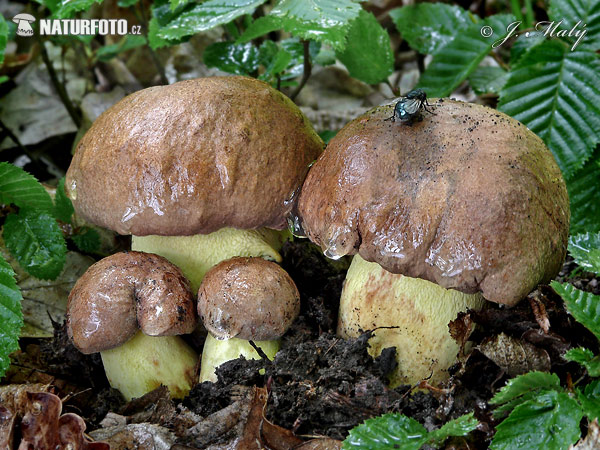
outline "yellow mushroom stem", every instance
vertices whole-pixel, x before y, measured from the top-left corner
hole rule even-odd
[[[195,370],[198,359],[198,355],[179,336],[168,336],[154,337],[148,336],[140,331],[131,339],[119,347],[100,352],[107,377],[109,382],[112,387],[119,390],[128,401],[133,398],[140,397],[158,387],[162,384],[168,387],[173,398],[184,398],[195,383]]]
[[[281,257],[278,251],[286,238],[287,231],[280,232],[268,229],[254,230],[240,230],[232,228],[223,228],[215,232],[205,235],[179,236],[132,236],[132,250],[157,254],[164,257],[181,269],[183,273],[190,282],[192,292],[196,294],[203,278],[210,268],[222,261],[236,256],[251,257],[260,257],[272,261],[281,262]]]
[[[254,348],[250,345],[249,341],[235,338],[230,339],[218,340],[210,334],[207,337],[202,355],[201,368],[199,382],[209,381],[216,382],[217,378],[215,370],[222,364],[228,361],[236,359],[241,356],[247,359],[260,359],[260,357]],[[270,341],[253,341],[265,354],[272,361],[280,346],[279,340],[272,340]]]
[[[390,379],[391,386],[395,387],[402,384],[414,384],[426,378],[432,385],[447,380],[449,367],[456,362],[460,346],[450,335],[448,325],[459,313],[472,309],[481,309],[486,302],[480,294],[465,294],[455,290],[443,288],[431,282],[388,272],[376,263],[368,262],[356,254],[348,271],[341,298],[338,328],[338,334],[342,337],[358,337],[361,332],[381,327],[395,327],[376,330],[369,342],[369,353],[374,357],[379,355],[384,348],[395,347],[398,366]]]

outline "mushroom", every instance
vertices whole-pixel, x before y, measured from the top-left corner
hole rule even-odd
[[[551,153],[537,136],[516,120],[488,107],[438,98],[432,109],[435,114],[423,114],[420,120],[410,124],[386,121],[393,111],[393,104],[375,108],[346,125],[336,136],[312,168],[302,188],[298,206],[305,233],[332,258],[356,254],[347,275],[341,299],[338,332],[343,337],[359,335],[360,331],[385,327],[395,328],[376,330],[370,342],[372,355],[377,355],[386,347],[396,347],[399,366],[391,381],[392,385],[417,382],[432,375],[431,383],[439,382],[447,376],[447,370],[455,361],[460,347],[450,336],[447,325],[462,311],[483,307],[484,300],[512,306],[523,298],[540,283],[547,282],[557,274],[565,257],[570,214],[567,192],[561,173]]]
[[[26,13],[21,13],[14,16],[12,20],[17,26],[16,34],[20,36],[33,36],[34,32],[30,24],[36,20],[34,16]]]
[[[92,265],[77,282],[70,293],[67,306],[67,332],[75,346],[84,354],[100,352],[107,377],[112,387],[118,389],[128,400],[141,396],[162,384],[167,386],[174,397],[184,397],[194,383],[198,356],[178,335],[192,332],[197,324],[197,317],[189,284],[177,267],[164,258],[157,255],[139,252],[116,253]]]
[[[66,177],[65,188],[74,205],[76,213],[88,221],[123,234],[133,234],[132,249],[162,255],[181,268],[195,292],[207,270],[220,261],[235,256],[258,256],[277,261],[282,260],[275,247],[279,236],[263,227],[279,230],[286,228],[286,219],[295,205],[297,194],[311,163],[322,150],[323,144],[302,113],[288,98],[265,83],[252,78],[235,76],[204,78],[179,82],[172,85],[148,88],[129,95],[101,115],[79,143]]]
[[[221,262],[207,273],[198,292],[198,312],[203,323],[209,332],[202,355],[200,381],[216,381],[215,369],[225,362],[237,358],[241,355],[247,358],[258,359],[259,355],[248,341],[252,340],[271,360],[279,349],[279,340],[300,313],[300,295],[291,277],[279,265],[261,258],[236,257]]]

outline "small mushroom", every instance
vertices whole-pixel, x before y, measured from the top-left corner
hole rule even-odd
[[[65,188],[77,214],[90,222],[123,234],[132,234],[132,249],[159,254],[180,267],[195,293],[205,273],[218,262],[236,256],[258,256],[281,262],[278,250],[280,236],[275,230],[287,229],[286,218],[295,206],[298,191],[308,171],[309,165],[323,149],[323,143],[299,108],[287,97],[264,82],[246,76],[200,78],[142,90],[129,95],[103,113],[80,141],[66,176]]]
[[[164,258],[157,255],[138,252],[128,252],[111,255],[92,265],[76,283],[69,296],[67,308],[67,331],[75,346],[85,354],[100,352],[109,383],[128,399],[141,396],[162,384],[166,385],[173,396],[179,398],[185,396],[193,384],[198,355],[177,335],[192,332],[197,323],[194,301],[188,282],[177,267]]]
[[[17,26],[16,34],[20,36],[32,36],[34,33],[33,29],[30,24],[36,20],[34,16],[26,13],[21,13],[14,16],[12,20]]]
[[[391,384],[414,383],[432,375],[431,383],[439,382],[447,376],[447,369],[455,362],[459,347],[449,334],[448,325],[460,311],[483,306],[485,300],[510,305],[516,304],[538,285],[552,279],[561,268],[566,252],[570,213],[565,183],[554,158],[541,139],[516,120],[488,107],[438,98],[433,104],[434,114],[424,114],[421,120],[409,124],[385,120],[393,114],[393,104],[375,108],[346,125],[336,136],[312,168],[303,186],[298,205],[305,233],[332,258],[356,254],[347,275],[341,299],[338,332],[342,336],[356,336],[363,330],[391,327],[377,330],[370,342],[370,352],[376,356],[386,347],[396,346],[399,365]]]
[[[200,381],[216,381],[215,368],[225,362],[242,356],[258,360],[259,355],[248,341],[252,340],[271,360],[279,348],[279,340],[288,329],[299,314],[301,297],[291,277],[278,265],[260,258],[238,257],[223,261],[211,269],[206,275],[201,285],[198,295],[198,312],[203,323],[209,332],[203,351],[200,376]]]

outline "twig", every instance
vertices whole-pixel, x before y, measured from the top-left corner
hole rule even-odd
[[[81,127],[81,118],[78,113],[69,97],[64,85],[60,83],[52,63],[49,58],[48,54],[43,41],[38,37],[38,41],[40,45],[40,50],[43,61],[48,71],[52,83],[66,109],[77,128]]]
[[[309,42],[306,40],[302,40],[303,47],[304,51],[304,66],[303,75],[300,83],[294,91],[290,96],[291,100],[295,100],[295,99],[302,89],[308,80],[311,75],[312,69],[311,60],[310,62]]]

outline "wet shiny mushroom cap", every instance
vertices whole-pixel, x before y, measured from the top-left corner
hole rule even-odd
[[[66,177],[65,188],[74,205],[76,213],[88,221],[123,234],[177,236],[209,233],[224,227],[251,229],[262,227],[282,229],[286,226],[286,217],[295,205],[298,190],[304,180],[309,165],[322,151],[323,143],[300,110],[291,100],[264,82],[245,77],[210,77],[179,82],[168,86],[151,87],[131,94],[103,113],[80,141]]]
[[[190,333],[198,323],[193,296],[189,288],[189,284],[178,268],[161,256],[140,252],[127,252],[112,255],[101,260],[90,267],[76,283],[69,296],[67,308],[67,331],[75,346],[85,354],[93,353],[117,347],[129,340],[140,329],[146,334],[152,336],[176,335]]]
[[[536,135],[519,122],[491,108],[445,99],[433,101],[432,114],[423,111],[420,119],[411,124],[384,120],[392,115],[394,104],[375,108],[346,125],[329,144],[326,150],[313,166],[303,186],[298,205],[305,232],[332,257],[358,253],[366,260],[379,263],[387,271],[432,281],[443,287],[470,293],[481,292],[487,300],[512,305],[524,297],[539,283],[547,282],[558,273],[565,257],[570,216],[567,192],[561,173],[551,153]]]
[[[198,295],[198,310],[200,317],[208,331],[218,339],[239,338],[249,340],[273,340],[281,337],[299,314],[300,306],[300,295],[295,285],[288,273],[275,263],[259,258],[236,257],[223,261],[211,269],[206,275],[200,287]]]

